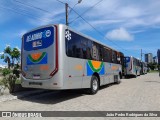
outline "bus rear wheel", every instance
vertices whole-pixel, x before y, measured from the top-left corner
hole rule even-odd
[[[136,70],[136,76],[135,74],[134,78],[137,78],[137,72]]]
[[[92,95],[97,93],[99,89],[99,80],[98,79],[94,74],[91,79],[91,85],[89,89],[89,94],[91,94]]]
[[[115,84],[120,84],[121,80],[121,75],[120,74],[115,76],[117,77],[114,81]]]

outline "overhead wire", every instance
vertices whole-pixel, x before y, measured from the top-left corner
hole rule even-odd
[[[31,7],[38,10],[48,13],[52,14],[48,11],[43,9],[32,5],[28,3],[24,3],[20,1],[16,0],[13,0],[13,1],[26,6]]]
[[[93,8],[97,5],[103,1],[104,0],[101,0],[95,4],[91,7],[89,8],[81,14],[80,14],[73,9],[72,7],[68,6],[69,8],[75,12],[78,16],[78,17],[71,21],[70,24],[74,22],[76,19],[80,18],[84,21],[89,25],[93,28],[91,29],[94,29],[100,36],[109,41],[116,46],[127,52],[129,52],[129,51],[120,46],[108,38],[101,32],[95,28],[95,27],[82,17],[82,15],[83,15],[88,11]],[[38,9],[36,10],[41,10],[41,11],[49,13],[50,12],[43,9],[39,8],[29,4],[25,4],[17,0],[14,0],[14,1],[24,5],[26,5],[33,8]],[[19,14],[33,18],[33,16],[32,16],[28,14],[26,14],[19,12],[12,8],[7,8],[0,6],[1,7],[6,9],[11,10],[11,11],[16,13]],[[55,0],[63,4],[67,4],[59,0]],[[44,20],[45,19],[41,19],[39,18],[34,16],[34,19],[35,18],[40,20]]]
[[[63,4],[67,4],[59,0],[55,0]]]
[[[92,6],[90,7],[81,14],[80,13],[81,16],[88,12],[88,11],[92,9],[104,0],[101,0],[99,1]],[[77,17],[70,22],[68,23],[71,24],[79,18],[81,17],[79,16]],[[73,8],[72,7],[72,9],[73,9]]]
[[[91,24],[87,21],[77,12],[69,6],[70,8],[71,9],[84,21],[89,25],[100,35],[107,40],[111,42],[118,47],[125,51],[129,51],[127,50],[126,50],[111,40],[106,37],[103,33],[98,30]]]
[[[119,48],[121,48],[123,51],[131,53],[131,52],[125,49],[114,42],[108,38],[101,32],[95,28],[95,27],[82,17],[83,13],[84,14],[89,10],[93,8],[97,5],[103,1],[104,0],[101,0],[95,4],[84,12],[83,12],[81,16],[78,12],[77,12],[71,7],[68,5],[68,7],[74,11],[78,16],[79,17],[75,18],[75,20],[71,21],[70,25],[72,23],[77,19],[80,18],[90,26],[91,26],[91,28],[95,30],[98,34],[106,40],[110,41],[110,42]],[[67,4],[59,0],[55,0],[63,4]]]
[[[47,19],[42,19],[38,17],[25,13],[26,11],[21,12],[19,11],[17,10],[19,9],[12,8],[1,6],[0,7],[0,8],[9,10],[10,11],[21,15],[29,17],[33,19],[38,19],[43,21],[47,21]]]

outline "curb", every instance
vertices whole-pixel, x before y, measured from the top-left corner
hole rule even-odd
[[[27,97],[29,96],[33,96],[39,94],[43,94],[49,92],[49,90],[36,90],[32,91],[26,91],[15,93],[15,96],[14,94],[12,95],[13,94],[5,95],[0,96],[0,103],[3,102],[14,100]]]

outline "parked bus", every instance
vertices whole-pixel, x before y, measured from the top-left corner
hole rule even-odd
[[[111,83],[120,83],[120,78],[122,75],[122,59],[123,54],[95,40],[71,29],[65,25],[60,24],[56,25],[51,25],[45,26],[32,30],[22,36],[22,62],[21,60],[22,65],[22,86],[29,88],[37,88],[58,90],[67,89],[76,89],[87,88],[90,94],[94,94],[98,91],[100,86],[105,85]]]
[[[142,61],[141,64],[141,74],[144,74],[142,75],[147,74],[147,63]]]
[[[122,73],[120,75],[120,79],[122,79],[122,77],[125,77],[126,70],[125,65],[125,58],[123,53],[121,52],[119,53],[120,57],[120,63],[122,67]]]
[[[136,77],[141,74],[141,67],[140,60],[137,59],[131,56],[130,57],[126,57],[124,58],[125,60],[125,69],[126,67],[125,76],[127,76],[132,75]]]

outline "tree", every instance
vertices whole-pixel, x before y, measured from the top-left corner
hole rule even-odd
[[[16,59],[18,64],[20,60],[20,52],[17,48],[13,48],[13,51],[10,46],[8,46],[4,49],[4,53],[1,55],[1,59],[4,59],[4,62],[8,64],[8,66],[9,70],[12,66],[12,69],[15,64],[15,61]]]
[[[13,50],[11,54],[12,58],[13,62],[12,60],[13,66],[15,62],[16,59],[19,64],[20,60],[20,52],[17,48],[13,48]]]
[[[9,89],[10,93],[14,92],[15,82],[17,78],[19,78],[20,71],[19,68],[19,64],[18,64],[20,61],[20,50],[19,52],[18,48],[13,48],[13,49],[9,46],[8,46],[4,49],[4,53],[0,56],[2,60],[3,58],[5,63],[6,62],[8,64],[8,68],[3,69],[3,71],[2,72],[4,77],[2,81],[6,88],[7,87]],[[17,64],[14,63],[17,61]],[[10,69],[11,68],[13,69]]]
[[[158,68],[158,64],[156,63],[149,63],[148,66],[151,70],[154,70]]]
[[[11,55],[12,51],[10,46],[8,46],[4,49],[4,53],[1,55],[1,59],[4,59],[4,62],[8,64],[8,68],[10,69],[11,61],[10,57],[11,59]]]

